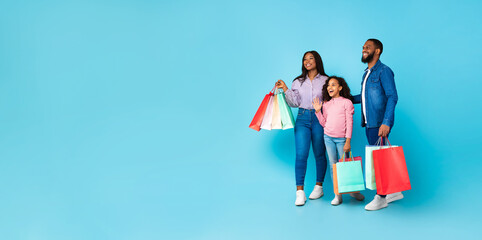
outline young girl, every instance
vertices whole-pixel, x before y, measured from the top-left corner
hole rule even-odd
[[[320,123],[324,128],[324,140],[329,159],[330,171],[333,180],[333,169],[332,165],[336,163],[343,155],[342,154],[350,152],[351,146],[351,140],[353,125],[353,121],[354,107],[352,102],[352,98],[349,87],[344,79],[340,77],[333,76],[324,84],[322,92],[323,104],[317,97],[313,100],[312,104],[316,112],[316,115]],[[330,204],[334,205],[338,205],[342,203],[342,196],[337,194]],[[359,193],[351,193],[350,195],[360,201],[364,200],[364,196]],[[323,108],[322,113],[320,110]]]
[[[295,205],[300,206],[304,205],[306,201],[306,196],[304,192],[304,183],[310,146],[312,145],[316,163],[316,184],[309,197],[311,199],[318,199],[324,195],[322,186],[326,171],[325,143],[323,141],[323,129],[315,115],[315,110],[313,109],[312,102],[315,97],[321,97],[323,85],[328,78],[325,73],[321,56],[315,51],[308,51],[303,55],[302,64],[302,74],[294,79],[292,84],[292,88],[289,90],[284,81],[280,80],[276,81],[276,86],[284,91],[286,95],[286,101],[290,106],[299,108],[294,130],[295,139],[296,159],[295,165],[296,187],[297,188],[296,195]]]

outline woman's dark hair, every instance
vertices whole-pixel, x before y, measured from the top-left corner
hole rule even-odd
[[[333,79],[337,80],[339,85],[342,86],[342,89],[339,94],[343,97],[352,101],[353,101],[353,97],[351,94],[350,89],[344,78],[336,76],[330,76],[326,81],[323,87],[322,92],[322,101],[325,102],[326,102],[332,99],[332,98],[333,97],[329,96],[327,88],[330,80]]]
[[[309,53],[310,53],[314,56],[316,65],[316,68],[319,74],[322,75],[327,76],[324,70],[323,62],[321,56],[316,51],[312,50],[313,51],[308,51],[303,55],[302,62],[302,74],[296,77],[293,81],[294,81],[297,79],[299,79],[300,83],[302,84],[304,81],[308,73],[308,70],[305,68],[303,63],[304,61],[305,56]]]

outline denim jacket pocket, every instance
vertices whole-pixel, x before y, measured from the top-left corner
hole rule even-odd
[[[368,87],[371,88],[379,88],[381,87],[381,83],[379,75],[377,74],[376,76],[372,76],[369,78]]]
[[[370,75],[369,77],[369,81],[372,83],[378,83],[380,80],[380,76],[379,72],[375,73],[374,75]]]

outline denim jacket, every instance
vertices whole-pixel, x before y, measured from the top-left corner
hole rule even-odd
[[[371,72],[367,80],[365,87],[365,96],[367,125],[362,113],[362,127],[374,128],[379,127],[383,124],[392,128],[394,124],[394,113],[398,98],[397,92],[394,80],[394,74],[390,68],[378,60],[376,64],[372,67]],[[361,103],[361,94],[354,96],[354,103]],[[362,90],[363,88],[363,81],[367,73],[368,67],[362,77]]]

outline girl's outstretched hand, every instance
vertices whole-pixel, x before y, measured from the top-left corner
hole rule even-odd
[[[315,99],[314,97],[312,104],[314,108],[317,111],[315,112],[319,112],[321,110],[322,106],[323,103],[322,103],[318,97],[316,97]]]

